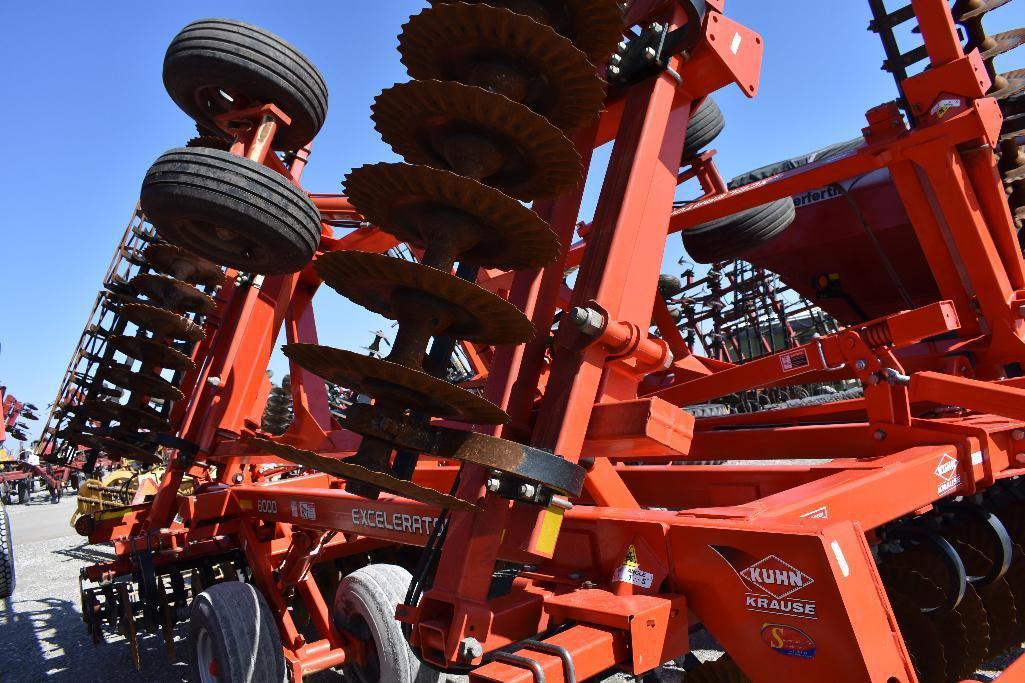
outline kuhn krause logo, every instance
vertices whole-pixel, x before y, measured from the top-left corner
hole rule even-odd
[[[749,589],[745,596],[745,608],[752,611],[816,619],[815,601],[791,596],[813,584],[815,580],[804,572],[774,555],[770,555],[739,572]]]
[[[939,495],[944,495],[960,486],[961,482],[961,477],[958,471],[958,460],[950,454],[944,453],[940,458],[933,472],[939,480],[937,491]]]

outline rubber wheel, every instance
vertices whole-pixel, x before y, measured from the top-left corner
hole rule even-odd
[[[682,158],[686,160],[699,154],[717,138],[725,128],[725,119],[719,107],[712,97],[708,96],[692,115],[688,123]]]
[[[684,410],[690,413],[696,418],[718,417],[728,415],[730,411],[728,406],[720,404],[695,404],[697,405],[686,406]]]
[[[226,266],[253,273],[272,274],[297,272],[312,259],[320,239],[320,213],[306,194],[283,176],[257,163],[225,151],[207,148],[178,148],[164,153],[149,169],[143,182],[140,199],[142,210],[164,239],[197,255]]]
[[[28,480],[20,480],[18,483],[18,499],[20,504],[26,504],[30,501],[31,491],[30,484]]]
[[[14,559],[10,523],[6,506],[0,501],[0,599],[6,599],[12,595],[16,585]]]
[[[292,119],[290,126],[280,128],[274,139],[274,148],[295,151],[313,139],[323,124],[327,114],[328,94],[324,78],[314,65],[293,46],[272,33],[246,23],[225,19],[204,19],[187,24],[173,39],[166,52],[163,65],[163,81],[170,98],[203,129],[220,131],[214,117],[232,109],[242,109],[263,104],[274,104]]]
[[[670,274],[660,274],[658,282],[658,293],[664,298],[671,298],[676,296],[682,292],[684,288],[680,278]]]
[[[736,258],[751,249],[767,242],[787,228],[795,219],[795,206],[792,198],[787,197],[688,229],[683,231],[683,246],[692,259],[702,263],[709,263]]]
[[[411,574],[400,566],[383,564],[373,564],[355,571],[343,579],[336,593],[332,614],[335,626],[373,643],[373,652],[369,652],[366,666],[342,665],[345,679],[362,683],[427,683],[441,680],[441,673],[420,662],[409,646],[395,617],[396,606],[403,602],[411,581]]]
[[[285,679],[285,662],[278,628],[270,609],[262,595],[251,584],[235,581],[228,581],[213,585],[198,595],[192,603],[189,627],[189,654],[190,680],[203,682],[228,681],[232,683],[282,683]]]
[[[14,504],[13,493],[11,484],[5,481],[0,483],[0,500],[5,505],[10,505]]]

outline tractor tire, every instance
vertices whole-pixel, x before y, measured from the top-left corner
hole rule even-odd
[[[5,504],[0,503],[0,599],[6,599],[12,595],[16,585],[12,537],[9,519]]]
[[[312,258],[319,243],[321,231],[320,213],[307,195],[283,176],[255,162],[224,151],[206,148],[179,148],[165,152],[150,168],[143,181],[140,198],[142,210],[164,239],[197,255],[239,270],[261,274],[291,273],[302,269]]]
[[[20,504],[25,505],[29,502],[31,495],[31,489],[30,480],[20,480],[18,483],[18,500]]]
[[[14,505],[13,490],[12,485],[6,481],[0,481],[0,500],[5,505]]]
[[[659,295],[666,299],[674,297],[682,293],[684,288],[680,278],[670,274],[660,274],[658,281],[658,291]]]
[[[336,592],[332,616],[336,628],[346,630],[360,638],[373,641],[377,655],[368,657],[367,665],[342,665],[345,679],[360,683],[376,683],[383,680],[392,683],[428,683],[442,680],[441,674],[420,661],[410,647],[395,616],[396,606],[403,602],[411,581],[411,574],[401,566],[382,564],[372,564],[355,571],[343,579]]]
[[[795,219],[795,206],[792,198],[787,197],[703,224],[683,231],[683,245],[690,257],[700,263],[709,263],[741,257],[743,253],[767,242],[785,230]]]
[[[327,115],[328,93],[324,78],[314,65],[293,46],[276,35],[250,24],[226,19],[205,19],[190,23],[181,30],[170,43],[163,61],[163,83],[172,100],[203,129],[221,132],[215,117],[232,109],[236,110],[264,104],[273,104],[291,118],[291,125],[280,127],[274,138],[274,148],[284,150],[297,150],[309,143],[321,129]]]
[[[236,683],[281,683],[285,680],[286,670],[280,635],[273,614],[262,595],[250,584],[237,581],[226,581],[209,587],[195,598],[192,604],[189,625],[189,655],[190,679],[196,681],[216,679]]]
[[[725,128],[725,122],[723,114],[713,98],[709,95],[692,115],[687,126],[682,159],[686,160],[698,155],[718,137]]]
[[[697,404],[684,407],[685,411],[690,413],[696,418],[718,417],[728,415],[730,411],[728,406],[720,404]]]

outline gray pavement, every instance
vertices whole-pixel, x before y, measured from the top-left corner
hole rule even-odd
[[[169,662],[161,638],[150,635],[140,637],[142,669],[137,672],[132,662],[129,649],[122,637],[108,637],[108,642],[97,647],[92,645],[81,619],[78,591],[78,576],[80,567],[112,557],[110,547],[89,544],[75,533],[68,523],[76,505],[72,494],[54,506],[45,492],[38,492],[27,506],[13,505],[8,507],[14,540],[17,584],[14,596],[0,603],[0,683],[27,683],[43,680],[81,683],[135,681],[178,683],[188,680],[185,663],[179,658]],[[679,683],[684,680],[684,672],[667,666],[658,676],[660,683]],[[695,653],[702,660],[717,658],[720,653],[708,638]],[[306,679],[315,683],[343,683],[343,676],[332,671]],[[976,676],[979,681],[989,681],[1013,656]],[[634,681],[632,677],[614,674],[602,683],[628,683]],[[184,627],[182,623],[178,636],[178,655],[184,654]],[[461,683],[465,678],[450,677],[448,683]]]

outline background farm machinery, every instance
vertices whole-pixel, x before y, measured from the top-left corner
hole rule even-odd
[[[728,655],[688,670],[686,681],[815,680],[902,682],[958,680],[1025,640],[1025,492],[1018,478],[1025,453],[1025,271],[1015,225],[1020,74],[997,75],[992,59],[1025,40],[1022,30],[987,37],[981,17],[1007,2],[920,0],[894,11],[869,2],[901,98],[868,111],[863,141],[837,154],[729,188],[698,141],[711,135],[709,93],[733,84],[755,97],[763,46],[759,35],[729,19],[721,0],[436,2],[404,25],[398,48],[413,81],[388,88],[375,101],[372,120],[403,163],[370,163],[346,175],[345,195],[307,194],[298,183],[328,104],[322,76],[293,46],[258,28],[227,20],[201,20],[182,29],[166,52],[163,79],[170,95],[200,126],[200,137],[161,156],[147,172],[137,208],[65,377],[44,433],[44,453],[58,463],[82,456],[88,472],[103,458],[160,466],[159,482],[149,493],[81,515],[75,527],[94,542],[113,541],[116,558],[82,570],[83,617],[96,642],[108,629],[127,636],[137,657],[139,631],[162,633],[173,651],[175,623],[189,620],[189,662],[197,680],[279,680],[337,666],[358,680],[415,681],[458,670],[476,681],[575,681],[618,668],[640,675],[687,654],[695,628],[711,632]],[[311,302],[321,284],[399,324],[386,356],[377,342],[368,356],[320,345]],[[833,187],[854,209],[856,238],[840,230],[796,231],[794,199]],[[884,171],[905,215],[882,230],[849,181]],[[593,221],[577,228],[584,180],[594,149],[611,142],[612,152]],[[660,276],[666,238],[680,231],[691,259],[717,265],[680,281]],[[273,389],[265,371],[282,330],[290,383]],[[914,21],[924,45],[902,53],[892,28]],[[808,386],[846,393],[834,401],[801,401]],[[678,184],[695,179],[703,196],[675,204]],[[814,241],[817,258],[784,258],[783,243],[797,253]],[[822,241],[848,239],[862,251],[824,250]],[[909,76],[906,67],[920,59],[930,68]]]

